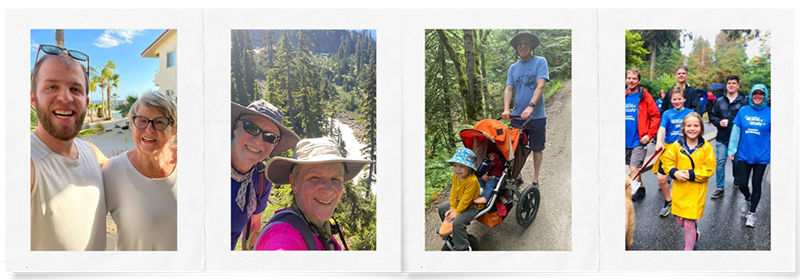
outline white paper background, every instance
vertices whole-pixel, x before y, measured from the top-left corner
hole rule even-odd
[[[561,28],[573,30],[573,93],[590,104],[573,104],[573,136],[599,140],[573,145],[573,241],[572,252],[478,252],[497,260],[502,271],[636,271],[640,272],[703,271],[735,272],[744,271],[796,271],[797,183],[800,178],[798,170],[798,105],[795,66],[796,12],[794,8],[768,11],[734,10],[735,19],[724,23],[721,9],[694,11],[648,10],[533,10],[537,16],[520,21],[518,10],[486,10],[482,8],[496,3],[466,4],[477,17],[467,20],[451,10],[391,10],[356,12],[344,9],[308,13],[304,10],[272,10],[263,14],[235,15],[209,20],[232,12],[187,10],[79,10],[86,17],[65,17],[63,11],[6,10],[4,14],[5,106],[3,134],[15,137],[2,137],[3,170],[5,227],[5,271],[204,271],[253,271],[232,266],[244,260],[228,251],[228,241],[229,209],[212,203],[209,194],[228,196],[226,191],[204,187],[229,184],[221,181],[227,169],[229,145],[220,132],[227,131],[229,92],[229,56],[230,29],[377,28],[378,42],[378,87],[379,147],[397,147],[393,152],[382,148],[378,157],[392,162],[380,161],[382,196],[378,201],[378,252],[349,252],[324,259],[330,263],[352,262],[336,268],[342,271],[400,271],[399,259],[402,252],[403,272],[474,271],[478,269],[458,270],[466,265],[449,265],[457,260],[474,265],[483,262],[477,257],[460,257],[452,262],[438,252],[424,252],[423,185],[420,166],[424,166],[422,137],[424,84],[423,35],[426,28]],[[774,98],[776,132],[772,144],[783,149],[773,156],[773,174],[788,174],[774,177],[772,250],[768,252],[623,252],[623,205],[615,187],[621,183],[612,174],[624,174],[623,167],[599,162],[621,162],[621,144],[614,135],[622,134],[622,120],[615,112],[622,101],[614,91],[599,88],[620,88],[624,66],[624,29],[676,29],[690,26],[702,28],[757,28],[772,29],[772,92],[787,92]],[[177,28],[179,56],[180,139],[196,139],[196,145],[184,140],[180,153],[180,187],[190,189],[179,194],[179,251],[168,253],[136,252],[29,252],[29,194],[16,186],[29,184],[29,167],[20,163],[29,158],[29,141],[19,141],[17,136],[29,134],[26,103],[29,89],[29,63],[28,51],[30,29],[53,29],[58,28]],[[286,270],[298,268],[288,263],[306,259],[295,255],[248,255],[247,260],[262,259],[264,264],[283,263]],[[591,273],[592,277],[629,279],[640,276]],[[213,39],[206,28],[215,30],[220,42],[212,56]],[[191,275],[205,279],[231,278],[217,274]],[[485,278],[475,274],[444,278]],[[415,278],[426,279],[442,277],[416,274]],[[296,277],[270,274],[262,277]],[[522,5],[529,8],[537,4],[532,2]],[[86,277],[74,275],[67,278],[82,279]],[[398,80],[402,71],[402,91]],[[306,274],[298,278],[320,277]],[[508,278],[522,279],[518,273]],[[705,274],[704,278],[723,278]],[[336,273],[335,278],[347,277]],[[390,168],[399,175],[391,175]]]

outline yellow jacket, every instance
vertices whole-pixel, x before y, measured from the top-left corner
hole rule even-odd
[[[690,155],[684,144],[684,140],[682,139],[666,146],[665,151],[661,157],[664,170],[673,178],[672,199],[672,206],[671,210],[672,214],[682,218],[696,220],[702,217],[705,203],[708,186],[708,179],[713,175],[716,168],[715,154],[711,145],[700,137],[698,146]],[[675,180],[675,172],[679,170],[689,170],[689,180],[685,181]]]
[[[480,194],[480,185],[475,174],[470,174],[464,181],[460,181],[459,177],[453,172],[453,177],[452,186],[450,194],[450,209],[456,209],[456,215],[457,215],[466,210]],[[475,208],[482,209],[482,204],[481,204]]]

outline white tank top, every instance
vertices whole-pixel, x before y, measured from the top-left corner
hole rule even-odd
[[[36,136],[31,133],[31,158],[34,168],[34,185],[31,191],[31,251],[63,251],[106,250],[106,217],[107,213],[104,196],[104,188],[101,170],[93,151],[85,142],[75,139],[74,144],[78,151],[78,158],[74,160],[60,156],[52,151]]]

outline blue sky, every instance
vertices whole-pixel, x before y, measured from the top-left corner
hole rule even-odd
[[[150,29],[146,30],[124,29],[93,30],[87,29],[66,29],[65,34],[65,47],[83,52],[89,55],[91,66],[96,68],[105,64],[109,61],[113,61],[116,66],[116,73],[120,75],[119,87],[111,91],[120,95],[120,100],[124,100],[129,95],[137,96],[149,90],[158,90],[153,82],[158,66],[158,59],[141,57],[142,52],[166,30],[160,30]],[[50,44],[55,45],[55,29],[47,30],[31,30],[30,65],[31,70],[34,64],[39,44]],[[101,100],[97,91],[91,93],[91,100]]]

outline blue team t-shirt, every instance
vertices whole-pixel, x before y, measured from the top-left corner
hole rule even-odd
[[[634,93],[627,93],[625,100],[625,130],[626,132],[625,137],[626,149],[634,148],[640,145],[640,139],[638,131],[638,103],[640,95],[638,91]]]
[[[682,135],[681,127],[683,120],[689,113],[694,111],[684,108],[678,111],[673,108],[664,112],[661,120],[660,127],[666,128],[666,134],[664,140],[665,144],[670,144],[678,140]]]
[[[660,98],[656,100],[655,103],[657,108],[661,108],[663,101],[664,101],[663,98]]]
[[[741,133],[736,155],[737,159],[753,164],[770,164],[771,140],[771,108],[766,106],[760,109],[756,109],[748,105],[740,109],[733,122],[736,125],[741,129]]]
[[[543,78],[549,82],[549,73],[548,64],[545,58],[537,56],[533,56],[530,60],[523,62],[520,60],[511,65],[508,71],[507,84],[514,87],[514,107],[512,111],[512,115],[521,115],[531,101],[534,92],[537,86],[537,80]],[[546,118],[544,102],[544,94],[540,99],[536,101],[536,105],[530,117],[536,119]]]

